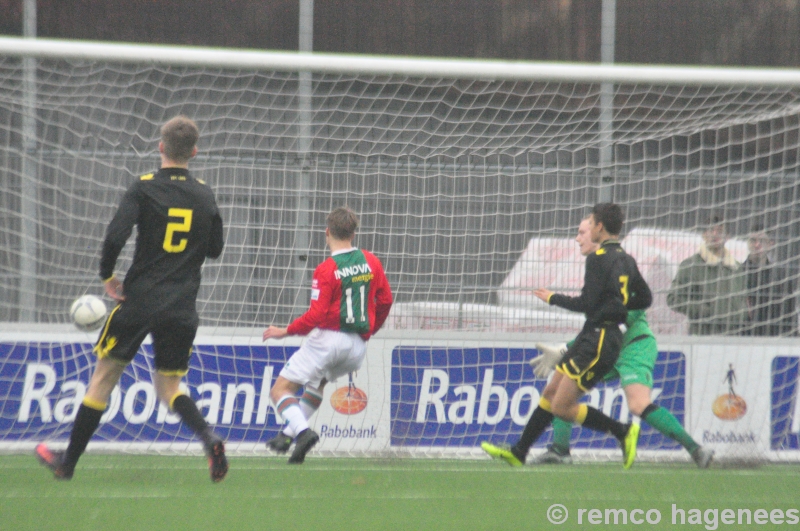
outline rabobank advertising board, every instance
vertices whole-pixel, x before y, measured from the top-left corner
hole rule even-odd
[[[770,442],[772,450],[800,450],[800,357],[794,356],[777,356],[772,360],[771,369],[771,437]]]
[[[26,448],[39,441],[66,441],[78,408],[84,398],[95,361],[92,342],[76,340],[84,334],[66,334],[63,340],[52,334],[53,341],[35,341],[26,336],[12,340],[0,340],[0,444],[8,448]],[[302,339],[296,338],[264,345],[259,338],[209,338],[199,338],[193,350],[188,374],[184,378],[186,393],[193,399],[208,422],[235,448],[267,451],[264,442],[275,436],[283,424],[270,401],[269,391],[286,362],[299,347]],[[382,396],[385,386],[384,365],[378,355],[373,363],[367,363],[359,372],[330,383],[325,388],[323,402],[310,423],[320,436],[318,449],[342,452],[385,448],[388,444],[388,400]],[[92,443],[111,445],[137,443],[175,445],[180,449],[197,439],[157,397],[152,381],[152,345],[145,342],[131,365],[126,368],[118,386],[113,391]]]
[[[91,343],[30,342],[26,343],[0,343],[0,398],[0,432],[4,441],[24,440],[33,437],[39,440],[66,438],[78,408],[85,394],[94,362]],[[280,425],[270,405],[268,392],[273,380],[296,347],[253,347],[241,345],[197,345],[194,350],[186,379],[189,395],[195,400],[208,421],[229,440],[262,439],[265,431],[275,433]],[[158,442],[193,441],[194,437],[156,396],[151,377],[151,345],[147,344],[123,374],[119,386],[114,389],[96,437],[106,441],[149,441]]]
[[[352,455],[432,450],[477,455],[480,442],[513,443],[518,439],[547,382],[535,377],[528,361],[539,354],[522,338],[481,340],[481,334],[446,339],[437,345],[437,337],[388,335],[370,340],[365,363],[359,371],[326,386],[322,405],[309,422],[321,437],[315,451]],[[715,342],[682,338],[672,343],[665,340],[654,369],[653,402],[670,410],[697,441],[714,449],[720,457],[766,452],[778,460],[800,460],[800,348],[787,341],[767,345],[744,339]],[[66,441],[78,407],[84,397],[95,359],[89,334],[6,332],[0,335],[0,447],[26,449],[37,441]],[[186,381],[187,391],[208,421],[237,449],[267,453],[264,442],[276,434],[282,424],[269,400],[269,390],[288,359],[301,345],[302,337],[263,344],[256,334],[232,337],[198,336]],[[113,392],[93,444],[157,443],[182,447],[196,439],[156,397],[151,374],[151,346],[146,343]],[[583,400],[624,423],[632,418],[617,380],[594,388]],[[615,438],[575,426],[572,439],[574,449],[618,449]],[[683,452],[677,443],[643,423],[639,444],[641,450]],[[551,442],[549,429],[536,445],[540,448]]]
[[[519,348],[442,348],[397,346],[392,352],[391,383],[391,444],[395,446],[476,447],[485,439],[498,443],[513,443],[518,439],[546,384],[546,380],[536,378],[528,362],[539,354],[535,349]],[[654,372],[653,396],[657,403],[669,409],[683,422],[685,408],[686,360],[682,352],[660,352]],[[623,394],[617,381],[594,388],[584,399],[595,407],[625,423],[631,418]],[[574,428],[573,443],[575,448],[618,448],[617,439],[586,429]],[[677,449],[677,443],[644,425],[639,446],[644,449]],[[550,441],[548,431],[537,444],[542,447]]]

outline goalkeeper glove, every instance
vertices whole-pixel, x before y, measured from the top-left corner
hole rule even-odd
[[[529,363],[533,369],[536,376],[540,378],[546,378],[567,350],[566,344],[551,345],[540,343],[536,343],[536,347],[541,353],[541,355],[530,360]]]

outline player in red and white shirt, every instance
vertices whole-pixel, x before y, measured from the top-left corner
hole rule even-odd
[[[353,247],[352,243],[358,223],[357,215],[348,208],[336,208],[327,216],[326,241],[332,255],[316,268],[312,281],[311,304],[309,310],[285,328],[271,326],[263,332],[263,340],[282,338],[288,335],[307,335],[307,339],[285,364],[270,392],[275,408],[287,424],[280,434],[266,443],[268,447],[279,453],[286,453],[294,438],[295,448],[289,460],[290,465],[303,463],[306,454],[320,439],[309,427],[308,420],[321,404],[325,384],[361,368],[366,351],[366,340],[380,329],[387,317],[392,303],[392,294],[381,263],[372,253]],[[302,386],[304,392],[299,401],[296,395]]]

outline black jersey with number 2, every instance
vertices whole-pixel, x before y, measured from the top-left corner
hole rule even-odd
[[[100,276],[104,281],[113,276],[116,261],[136,225],[137,233],[133,261],[124,278],[123,293],[129,302],[145,300],[154,312],[168,307],[179,308],[185,304],[187,310],[194,311],[201,278],[201,267],[207,257],[216,258],[221,254],[223,247],[223,226],[217,205],[210,187],[191,176],[186,168],[164,168],[153,174],[147,174],[140,177],[129,187],[107,229],[100,262]]]
[[[587,319],[586,324],[590,326],[598,326],[624,323],[627,316],[627,310],[644,310],[652,304],[652,293],[639,271],[635,259],[626,253],[617,240],[606,240],[596,252],[587,256],[584,284],[580,296],[576,297],[554,294],[549,299],[548,303],[570,310],[584,313]]]

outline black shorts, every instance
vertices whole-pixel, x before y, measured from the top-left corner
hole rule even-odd
[[[199,321],[196,311],[168,312],[154,315],[148,311],[149,306],[123,301],[114,308],[107,319],[94,349],[99,358],[107,357],[128,365],[134,358],[141,344],[149,332],[152,336],[155,368],[160,373],[168,375],[183,375],[187,373],[193,344]]]
[[[618,359],[621,348],[623,335],[618,326],[612,325],[601,327],[585,327],[576,338],[574,342],[556,366],[556,370],[576,382],[579,388],[584,391],[588,391],[604,378],[602,377],[611,370]]]

